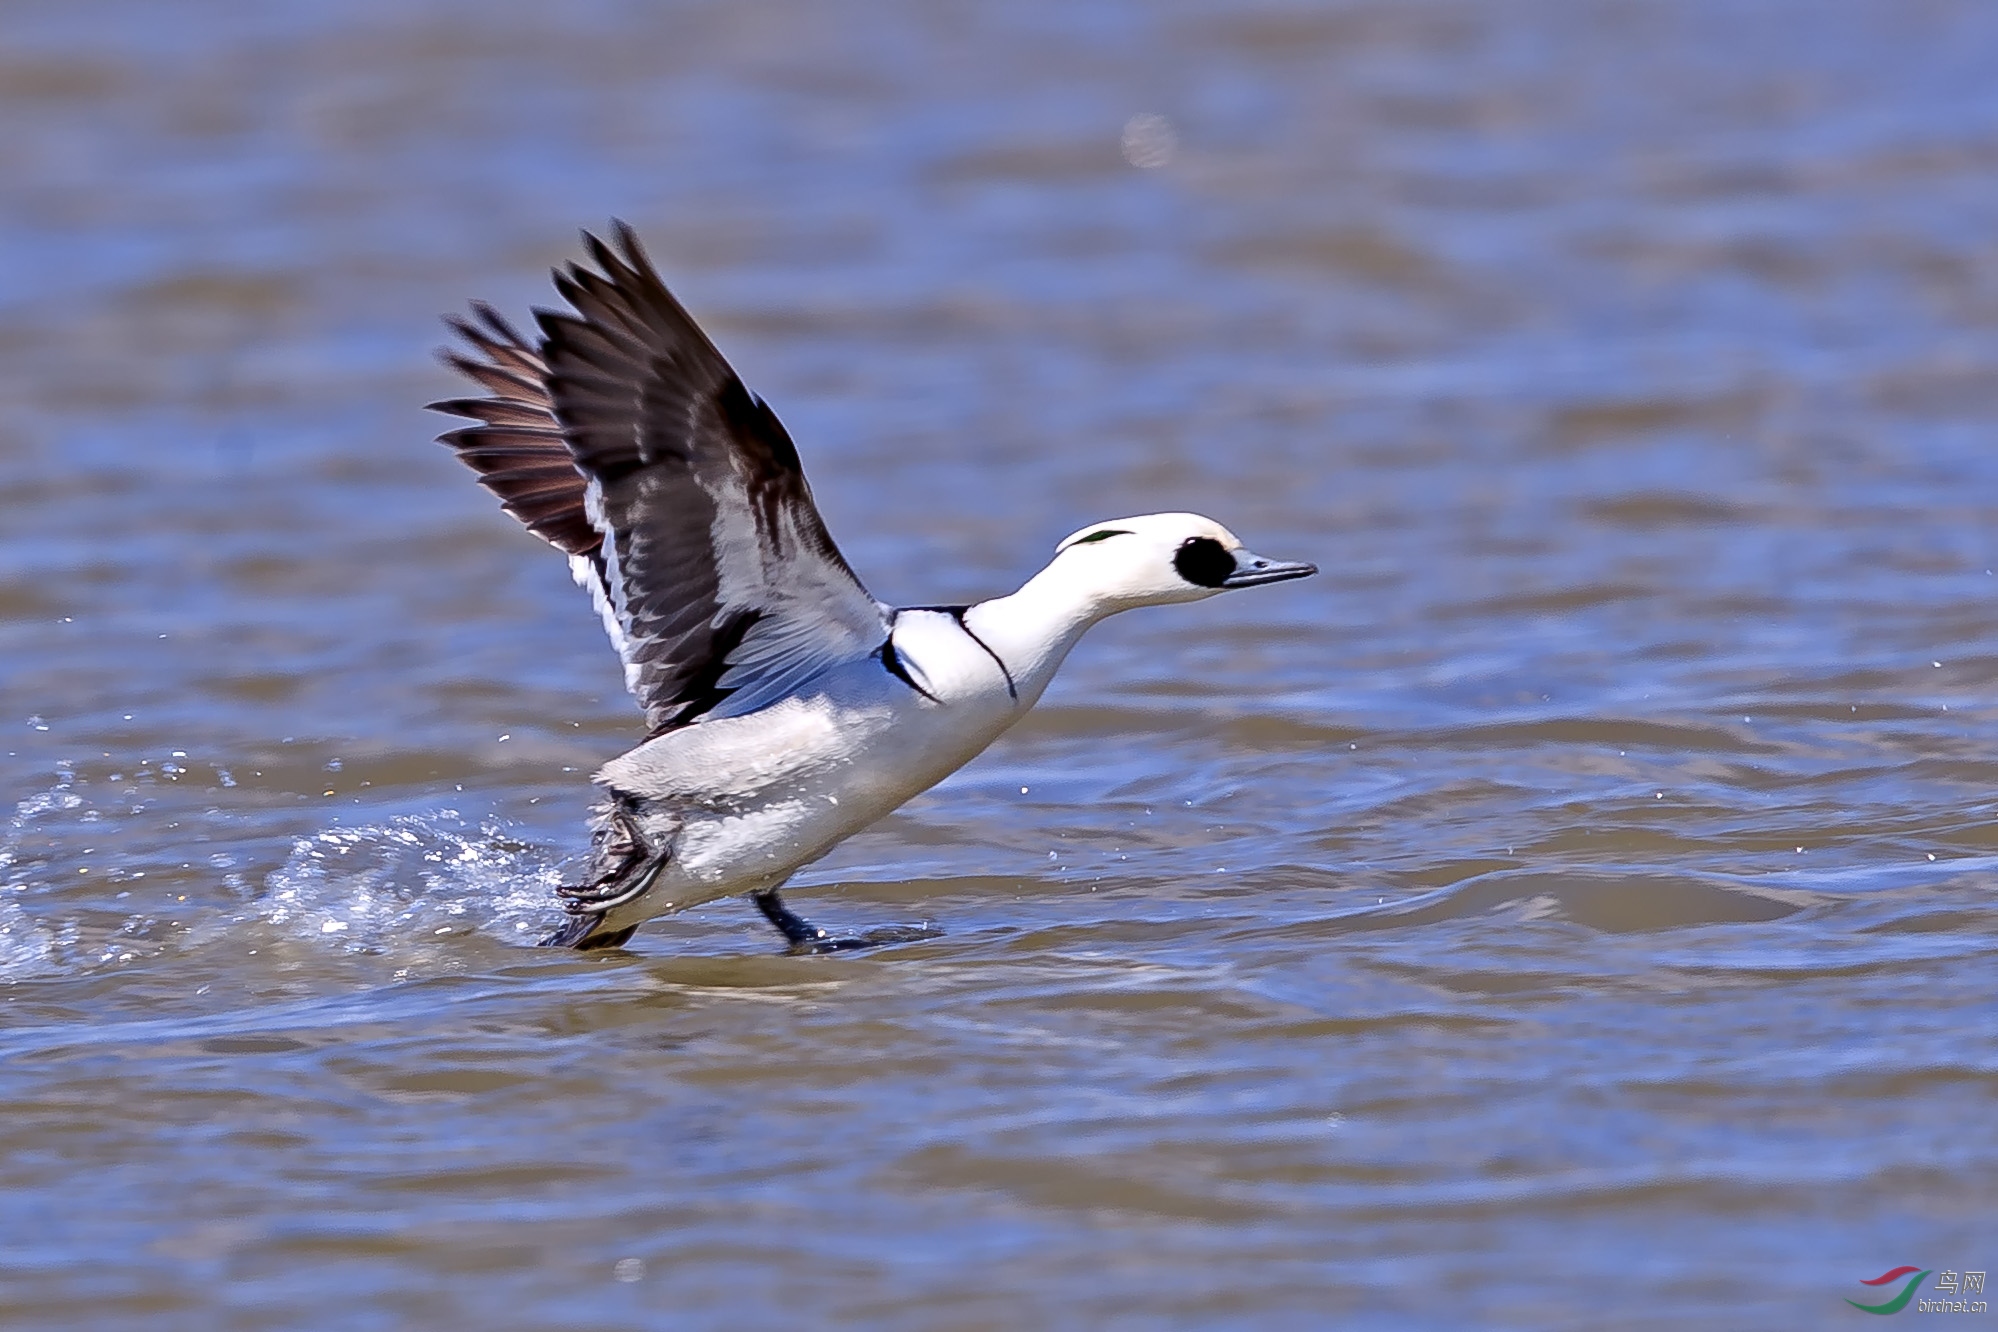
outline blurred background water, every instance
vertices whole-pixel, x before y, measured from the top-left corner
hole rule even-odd
[[[0,8],[0,718],[0,1319],[19,1327],[1823,1327],[1888,1267],[1984,1269],[1998,1261],[1998,1041],[1994,1041],[1998,614],[1998,10],[1974,0],[1379,0],[1125,3],[216,3],[12,0]],[[742,902],[654,924],[623,953],[582,957],[529,949],[582,851],[588,772],[639,734],[613,658],[563,567],[432,444],[439,314],[479,295],[516,314],[550,298],[545,272],[613,214],[631,219],[678,290],[798,439],[829,524],[876,595],[933,604],[1010,590],[1075,526],[1124,513],[1195,507],[1321,578],[1101,626],[1032,717],[984,758],[801,876],[798,909],[833,927],[934,920],[941,938],[866,955],[794,960]]]

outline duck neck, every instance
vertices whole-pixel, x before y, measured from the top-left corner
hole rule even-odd
[[[1059,577],[1051,565],[1011,595],[978,603],[965,611],[965,626],[1002,660],[1014,680],[1020,705],[1027,708],[1037,700],[1072,647],[1089,627],[1115,610],[1098,599],[1079,593],[1072,579]]]

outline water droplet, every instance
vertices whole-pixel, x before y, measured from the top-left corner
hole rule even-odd
[[[1167,117],[1154,113],[1140,113],[1130,117],[1123,129],[1121,143],[1123,156],[1128,163],[1142,169],[1155,169],[1168,165],[1176,155],[1178,144],[1176,132]]]

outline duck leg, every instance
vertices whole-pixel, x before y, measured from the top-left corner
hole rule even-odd
[[[911,942],[936,936],[942,931],[927,925],[912,927],[883,927],[859,936],[836,937],[806,921],[788,908],[775,888],[750,894],[751,899],[767,920],[783,934],[795,954],[819,954],[852,950],[894,943]]]
[[[599,933],[608,912],[634,901],[649,891],[668,862],[669,851],[652,852],[627,810],[614,804],[598,837],[598,874],[589,884],[560,886],[555,890],[570,916],[555,932],[541,941],[542,946],[573,947],[584,950],[619,947],[629,939],[637,926]]]
[[[670,835],[657,847],[642,833],[631,805],[623,796],[617,796],[604,811],[603,822],[596,835],[595,876],[588,884],[559,886],[555,891],[572,913],[604,913],[632,902],[650,890],[671,857],[673,840]]]
[[[775,888],[750,894],[752,901],[770,923],[782,933],[793,949],[805,951],[825,951],[819,946],[833,942],[830,935],[824,930],[814,926],[793,912],[784,903]]]

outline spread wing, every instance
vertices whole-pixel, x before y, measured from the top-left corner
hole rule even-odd
[[[435,404],[438,409],[481,422],[442,436],[516,517],[568,554],[577,580],[592,592],[654,734],[707,718],[738,715],[769,705],[833,664],[876,651],[889,634],[886,612],[859,583],[823,526],[789,436],[768,407],[747,389],[657,276],[629,227],[615,225],[621,256],[587,233],[584,244],[598,272],[577,263],[555,274],[556,287],[575,312],[536,311],[543,342],[536,350],[485,307],[475,307],[479,323],[452,321],[478,357],[448,352],[445,358],[493,396]]]

